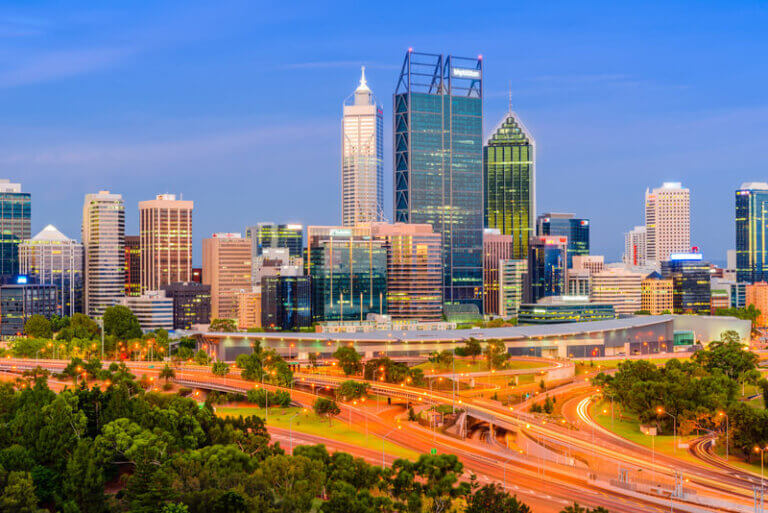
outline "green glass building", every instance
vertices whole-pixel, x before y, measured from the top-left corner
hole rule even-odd
[[[743,183],[735,194],[735,206],[736,262],[737,270],[736,274],[737,282],[744,282],[751,283],[768,280],[768,246],[765,241],[768,234],[768,184],[760,182]]]
[[[21,185],[17,183],[12,183],[7,179],[1,179],[0,184],[0,278],[8,279],[18,274],[20,269],[19,252],[19,244],[24,240],[31,238],[31,194],[21,192]]]
[[[484,147],[484,209],[485,227],[498,229],[504,235],[511,235],[513,239],[513,259],[527,259],[529,238],[534,235],[535,210],[535,141],[514,112],[510,110],[497,126]]]

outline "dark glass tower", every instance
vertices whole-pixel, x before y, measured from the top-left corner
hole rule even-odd
[[[4,178],[0,183],[0,278],[11,278],[19,273],[19,245],[22,240],[31,239],[31,194],[21,192],[21,185],[13,183]]]
[[[510,110],[498,125],[484,147],[484,153],[485,227],[498,229],[502,235],[511,235],[513,239],[513,259],[527,259],[529,239],[534,235],[535,203],[535,141],[516,115]]]
[[[405,58],[394,97],[394,209],[396,222],[431,224],[435,232],[442,235],[442,253],[444,300],[447,305],[470,304],[482,311],[483,264],[482,257],[483,211],[482,118],[482,59],[418,53],[409,50]]]
[[[573,214],[557,213],[545,213],[537,217],[537,235],[542,236],[562,236],[567,237],[568,241],[567,256],[567,264],[568,268],[572,268],[572,260],[574,255],[588,255],[590,248],[590,232],[588,219],[575,219]]]
[[[312,323],[311,306],[311,293],[310,278],[306,276],[268,276],[263,279],[262,292],[262,325],[268,328],[286,330],[309,327]]]
[[[710,305],[711,295],[711,264],[702,260],[702,255],[697,253],[684,254],[671,254],[670,261],[662,262],[661,267],[663,278],[673,279],[673,309],[675,314],[699,314],[708,315],[711,309]]]
[[[296,224],[278,224],[266,222],[268,223],[259,223],[254,226],[250,226],[246,228],[246,238],[252,239],[253,257],[261,255],[264,248],[288,248],[290,257],[301,257],[303,244],[303,226]]]
[[[768,281],[768,249],[766,245],[766,236],[768,236],[768,183],[745,183],[735,194],[736,262],[736,274],[737,282],[749,282]]]
[[[552,236],[533,237],[530,241],[528,259],[528,268],[526,292],[526,303],[535,303],[544,297],[564,295],[566,288],[566,248],[567,242],[566,237]]]

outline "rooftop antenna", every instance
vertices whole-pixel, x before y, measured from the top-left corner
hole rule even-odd
[[[512,110],[512,84],[510,79],[509,84],[508,99],[509,107],[509,111],[511,114]]]

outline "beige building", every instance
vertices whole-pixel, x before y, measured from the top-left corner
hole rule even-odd
[[[500,269],[502,261],[511,260],[514,254],[514,237],[510,235],[502,235],[498,229],[491,229],[485,228],[483,235],[483,310],[485,314],[496,315],[501,315],[500,296]]]
[[[112,194],[108,191],[101,191],[96,194],[86,194],[84,202],[82,224],[82,237],[84,253],[84,312],[91,317],[101,316],[106,308],[115,304],[124,296],[124,280],[125,276],[124,265],[125,212],[122,196],[118,194]]]
[[[243,290],[237,293],[237,319],[238,329],[245,330],[252,328],[258,328],[262,326],[262,311],[261,304],[262,298],[261,287],[254,287],[250,291]]]
[[[154,290],[171,283],[192,281],[192,217],[193,201],[176,200],[176,196],[171,194],[159,195],[153,200],[139,202],[140,222],[141,291]]]
[[[242,290],[251,290],[252,245],[250,240],[242,237],[241,234],[227,233],[218,233],[209,238],[203,240],[203,284],[211,285],[211,320],[223,318],[232,319],[237,318],[237,294]]]
[[[572,259],[572,269],[575,271],[587,271],[592,274],[603,271],[605,267],[604,260],[604,256],[600,255],[574,255]]]
[[[659,262],[668,261],[672,253],[687,253],[691,251],[690,236],[690,191],[677,182],[664,183],[662,187],[646,191],[645,200],[646,256],[647,261]]]
[[[746,286],[746,305],[754,305],[761,313],[757,320],[757,327],[768,327],[768,283],[764,282],[756,282]]]
[[[602,271],[591,275],[590,302],[613,305],[617,315],[629,315],[641,309],[641,283],[644,275],[629,271],[622,267],[608,267]]]
[[[641,301],[641,310],[649,312],[652,315],[659,315],[665,312],[670,313],[673,311],[673,281],[670,279],[664,279],[656,277],[647,277],[642,280],[641,287],[642,294]]]

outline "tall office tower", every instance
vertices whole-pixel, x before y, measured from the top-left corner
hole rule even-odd
[[[572,213],[546,213],[538,216],[537,221],[537,235],[542,236],[560,236],[567,237],[568,241],[567,258],[567,264],[568,268],[572,267],[572,263],[573,257],[577,255],[581,256],[589,254],[590,246],[590,232],[588,219],[576,219]]]
[[[439,233],[435,233],[429,224],[379,223],[370,223],[372,238],[384,240],[387,259],[386,288],[386,311],[394,319],[429,321],[442,321],[442,286],[441,237]]]
[[[107,307],[115,305],[124,295],[124,282],[125,278],[124,259],[125,217],[124,205],[121,194],[112,194],[108,191],[100,191],[98,194],[86,194],[83,210],[82,231],[82,240],[85,254],[84,265],[85,276],[84,307],[85,313],[90,316],[101,316]]]
[[[237,233],[218,233],[209,238],[203,239],[203,283],[211,286],[211,319],[237,319],[237,294],[243,290],[251,290],[252,284],[251,267],[252,263],[251,252],[251,241]]]
[[[485,227],[499,229],[502,235],[513,236],[513,259],[526,259],[530,237],[534,235],[535,209],[535,141],[516,114],[510,110],[498,125],[484,146],[484,207]]]
[[[525,296],[525,287],[527,271],[527,260],[514,259],[500,261],[499,278],[499,315],[505,318],[516,317],[520,306]]]
[[[352,95],[345,100],[343,105],[341,159],[341,205],[342,225],[352,226],[358,223],[380,221],[383,215],[383,111],[366,82],[364,66],[359,86]]]
[[[387,272],[387,249],[383,240],[374,240],[370,235],[370,228],[362,225],[347,228],[322,226],[308,226],[308,273],[311,277],[312,289],[312,317],[315,322],[336,321],[364,321],[368,313],[379,314],[386,314]],[[265,287],[262,294],[266,294]]]
[[[764,280],[759,282],[752,283],[746,286],[746,295],[745,299],[747,305],[754,305],[756,309],[761,312],[756,321],[756,326],[762,328],[768,327],[768,284]]]
[[[141,295],[140,277],[141,277],[140,244],[140,236],[130,236],[126,235],[124,248],[125,256],[125,295],[137,297]]]
[[[604,257],[603,255],[577,255],[573,257],[571,269],[576,270],[584,270],[592,273],[596,273],[601,271],[605,268]]]
[[[277,224],[269,222],[264,222],[246,228],[246,237],[252,241],[254,257],[261,255],[265,248],[288,248],[291,257],[302,257],[303,241],[303,226],[299,224]]]
[[[623,258],[623,262],[628,265],[635,266],[645,266],[647,263],[647,232],[645,226],[636,226],[630,231],[625,233],[625,248]]]
[[[83,288],[84,284],[83,267],[83,244],[67,237],[52,225],[47,225],[44,229],[32,238],[22,242],[19,247],[20,267],[21,273],[35,277],[38,283],[56,285],[56,315],[70,317],[76,313],[83,313]]]
[[[710,264],[704,261],[700,253],[680,253],[670,255],[669,261],[665,261],[661,263],[662,277],[673,280],[673,312],[679,314],[710,314],[711,287]]]
[[[642,299],[641,286],[644,277],[642,273],[631,272],[622,267],[610,267],[591,275],[590,302],[613,305],[616,315],[630,315],[641,310]]]
[[[12,183],[7,179],[0,179],[0,278],[10,278],[19,273],[19,266],[18,247],[21,241],[31,237],[31,194],[21,192],[21,183]]]
[[[735,196],[736,259],[736,281],[752,283],[760,281],[768,281],[768,246],[766,246],[766,238],[768,234],[768,183],[756,182],[743,183],[740,189],[736,191]]]
[[[484,257],[483,266],[483,310],[485,314],[500,315],[500,267],[502,261],[516,259],[515,242],[514,235],[502,235],[499,229],[492,229],[486,228],[483,235],[483,253]]]
[[[671,253],[683,253],[691,251],[690,238],[690,192],[688,188],[683,188],[679,182],[666,182],[662,187],[651,190],[646,190],[645,201],[646,251],[646,260],[654,262],[661,262],[669,260]]]
[[[567,237],[557,236],[538,236],[532,238],[529,244],[529,249],[527,269],[526,296],[525,303],[535,303],[545,297],[563,295],[567,285],[566,255],[567,251]]]
[[[269,276],[264,278],[262,290],[262,303],[261,310],[262,318],[261,325],[264,327],[288,330],[299,328],[310,327],[312,323],[312,317],[311,304],[312,296],[309,276],[292,276],[283,275],[279,276]]]
[[[442,237],[444,302],[448,304],[471,304],[482,310],[482,243],[483,223],[482,86],[482,59],[417,53],[409,50],[405,58],[394,97],[394,209],[396,222],[430,224]]]
[[[660,315],[664,313],[672,313],[673,309],[673,281],[670,279],[663,279],[660,274],[654,272],[643,279],[641,283],[641,310],[645,311],[652,315]]]
[[[176,200],[176,196],[172,194],[161,194],[153,200],[139,202],[140,220],[140,240],[141,286],[142,292],[157,290],[163,285],[178,282],[192,281],[192,217],[193,201]]]

